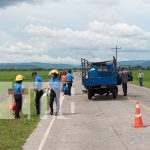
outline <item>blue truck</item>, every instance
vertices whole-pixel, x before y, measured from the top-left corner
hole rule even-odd
[[[113,60],[101,62],[90,62],[82,58],[81,59],[81,69],[82,83],[86,89],[87,91],[89,101],[95,94],[99,94],[102,95],[106,93],[108,96],[110,92],[111,93],[112,93],[113,98],[116,99],[118,94],[118,86],[116,85],[121,85],[122,81],[121,82],[121,77],[119,73],[119,71],[117,67],[117,63],[115,57],[113,57]],[[121,68],[120,66],[119,68]]]

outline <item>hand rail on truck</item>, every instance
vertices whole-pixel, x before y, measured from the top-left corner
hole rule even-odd
[[[84,79],[88,77],[88,70],[89,62],[85,59],[81,58],[81,72],[82,82],[83,80]]]

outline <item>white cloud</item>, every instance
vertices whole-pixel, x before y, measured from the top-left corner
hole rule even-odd
[[[126,50],[130,52],[130,50],[138,50],[139,52],[143,50],[150,50],[150,32],[147,32],[140,28],[134,25],[130,25],[125,23],[110,24],[98,21],[94,21],[89,23],[87,30],[81,31],[73,30],[69,28],[62,29],[56,28],[53,29],[46,26],[36,25],[31,24],[25,27],[23,31],[26,36],[28,36],[30,40],[26,43],[21,42],[17,42],[14,44],[9,45],[9,44],[4,47],[0,47],[0,53],[3,53],[5,49],[5,53],[11,54],[14,56],[19,54],[19,60],[34,61],[50,62],[59,63],[75,63],[79,62],[80,58],[83,57],[94,60],[100,60],[111,59],[113,54],[115,54],[111,48],[117,44],[122,47],[122,51],[120,56],[124,56],[124,51]],[[137,58],[138,60],[138,55]]]
[[[32,4],[43,3],[45,1],[49,1],[47,0],[1,0],[0,3],[0,7],[3,8],[13,5],[17,5],[23,3],[28,3]],[[63,0],[61,0],[48,0],[51,2],[59,2]]]
[[[42,36],[44,41],[45,40],[50,47],[54,49],[62,49],[69,50],[67,49],[86,50],[97,50],[106,47],[110,47],[116,43],[121,45],[121,46],[125,48],[129,48],[129,44],[131,49],[134,48],[139,49],[141,50],[144,46],[145,50],[150,48],[150,46],[148,46],[150,35],[150,33],[145,31],[139,27],[138,27],[134,25],[130,25],[123,23],[110,24],[102,22],[97,21],[91,22],[89,22],[88,29],[84,31],[75,31],[69,28],[63,29],[54,29],[44,26],[38,26],[30,25],[26,27],[25,28],[24,32],[26,32],[32,36],[36,36],[36,40],[37,40],[37,36],[41,41]]]
[[[44,24],[48,24],[50,22],[47,20],[42,18],[38,18],[31,16],[27,16],[27,22],[35,23],[39,24],[37,23]]]
[[[103,6],[105,5],[106,6],[110,6],[118,4],[120,0],[84,0],[85,2],[89,2],[95,4],[99,4]]]
[[[104,60],[111,59],[113,54],[116,52],[111,49],[116,45],[121,46],[120,58],[133,59],[133,54],[131,55],[124,52],[134,50],[140,52],[144,50],[150,50],[150,33],[142,26],[147,25],[148,11],[149,6],[146,2],[146,0],[118,0],[114,1],[110,0],[63,0],[58,3],[52,3],[47,1],[44,5],[29,5],[25,4],[17,7],[12,7],[6,10],[1,10],[0,15],[1,20],[0,31],[1,35],[0,42],[1,45],[0,50],[0,54],[5,56],[0,61],[0,62],[9,61],[30,61],[57,62],[61,63],[66,62],[74,63],[79,62],[81,57],[84,57],[91,60]],[[13,2],[9,1],[5,2],[3,6],[18,5],[19,0]],[[147,22],[140,21],[141,17],[145,17]],[[147,59],[149,57],[143,54],[143,59]],[[29,2],[29,0],[24,0],[21,2]],[[141,58],[138,55],[135,59]],[[146,7],[146,11],[142,12]],[[2,8],[2,3],[0,3],[0,4]],[[135,21],[139,20],[139,22]]]
[[[51,63],[55,63],[60,64],[58,63],[67,64],[78,64],[78,60],[76,59],[74,59],[70,57],[52,57],[47,55],[41,54],[42,55],[33,54],[33,53],[29,55],[25,55],[25,54],[23,55],[19,53],[15,54],[11,54],[11,56],[10,58],[10,54],[6,53],[4,53],[2,59],[1,57],[0,63],[18,63],[27,62],[25,63],[30,62],[41,62],[46,63],[44,62]],[[9,58],[9,62],[8,60]]]

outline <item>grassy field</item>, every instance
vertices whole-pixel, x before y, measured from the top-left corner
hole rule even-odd
[[[143,79],[144,83],[143,81],[144,87],[146,87],[150,88],[150,70],[143,70],[144,74],[144,81]],[[138,74],[139,71],[137,70],[132,70],[134,80],[133,83],[137,85],[139,85]]]
[[[33,81],[33,78],[31,77],[32,71],[0,71],[0,81],[12,81],[12,83],[15,79],[16,75],[20,74],[24,75],[25,79],[25,81]],[[38,74],[42,76],[44,80],[48,79],[49,77],[48,76],[48,72],[50,71],[37,71]]]
[[[37,125],[40,120],[40,118],[36,115],[35,109],[33,92],[31,92],[31,105],[30,103],[31,111],[31,119],[27,119],[27,115],[22,114],[20,119],[14,120],[16,119],[10,120],[0,120],[0,150],[20,150],[25,141],[29,136]],[[33,79],[31,76],[32,71],[0,71],[0,81],[10,81],[14,82],[15,77],[17,74],[21,74],[25,76],[25,81],[33,81]],[[40,75],[45,79],[47,80],[48,78],[48,71],[38,71],[39,75]]]

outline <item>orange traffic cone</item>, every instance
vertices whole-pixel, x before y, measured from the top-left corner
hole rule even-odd
[[[133,127],[138,128],[143,127],[147,127],[145,126],[144,125],[142,120],[142,116],[139,105],[139,102],[136,102],[136,112],[134,113],[136,113],[135,117],[135,121],[133,125]]]

